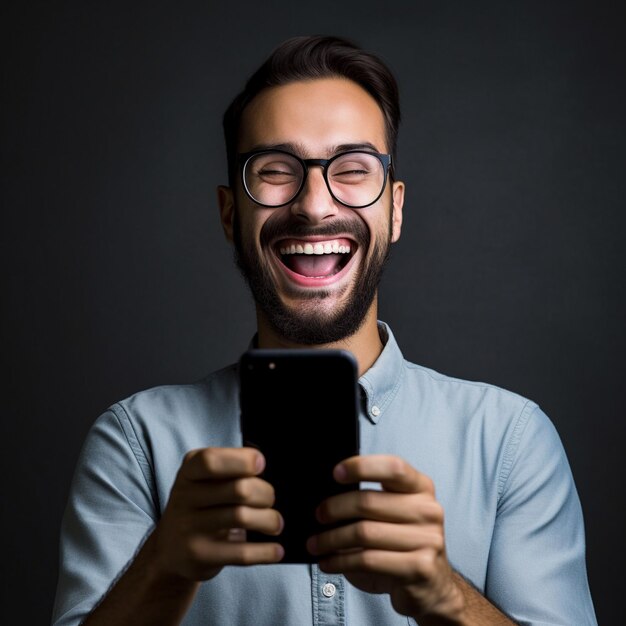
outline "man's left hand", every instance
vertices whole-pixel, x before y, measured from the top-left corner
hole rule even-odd
[[[436,499],[433,481],[400,458],[388,455],[353,456],[334,467],[335,479],[341,483],[376,482],[381,483],[382,491],[358,490],[328,498],[318,508],[318,519],[324,523],[344,522],[345,524],[312,537],[308,543],[309,550],[320,557],[319,568],[329,573],[343,573],[354,586],[369,593],[388,593],[395,610],[402,614],[415,617],[430,616],[453,620],[464,611],[464,595],[458,584],[458,577],[447,560],[444,536],[444,511]]]

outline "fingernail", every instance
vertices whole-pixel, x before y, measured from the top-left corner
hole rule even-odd
[[[283,533],[282,532],[284,528],[284,519],[279,513],[279,523],[278,528],[276,532],[277,535],[281,533]]]
[[[265,459],[262,455],[258,454],[255,463],[255,468],[257,473],[261,473],[264,470],[265,466]]]
[[[346,479],[347,477],[347,471],[344,465],[340,464],[335,467],[334,472],[334,476],[336,480],[341,481]]]
[[[282,560],[285,554],[285,551],[282,545],[278,544],[277,543],[276,550],[276,560],[278,561]]]

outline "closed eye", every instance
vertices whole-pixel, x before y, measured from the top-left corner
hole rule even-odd
[[[346,170],[334,173],[333,176],[354,175],[366,175],[370,173],[366,170],[360,169],[353,169],[351,170]]]
[[[349,170],[345,170],[338,172],[334,172],[332,176],[333,181],[338,184],[354,185],[362,183],[368,180],[371,176],[371,172],[361,169],[351,169]]]
[[[258,172],[257,175],[260,179],[273,183],[289,182],[295,179],[297,177],[293,172],[276,169],[265,169]]]

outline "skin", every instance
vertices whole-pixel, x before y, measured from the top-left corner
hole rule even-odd
[[[282,547],[270,537],[279,535],[284,522],[275,508],[273,487],[259,477],[265,462],[260,452],[250,448],[205,448],[186,454],[162,517],[128,569],[84,624],[178,624],[190,606],[200,581],[216,577],[224,566],[276,563],[283,557]],[[379,482],[383,491],[355,491],[330,498],[319,506],[318,518],[325,523],[358,519],[310,538],[307,549],[320,557],[320,568],[326,572],[343,573],[353,585],[369,593],[388,593],[396,612],[416,618],[423,626],[513,624],[455,572],[447,560],[444,536],[444,512],[436,497],[432,480],[397,456],[375,455],[348,458],[334,469],[338,482]],[[240,189],[218,188],[222,224],[228,240],[232,242],[239,227],[242,243],[269,269],[283,305],[297,311],[306,306],[309,313],[328,316],[354,299],[353,280],[372,256],[376,241],[397,241],[401,233],[404,183],[389,182],[381,199],[372,206],[354,211],[334,202],[329,194],[319,168],[312,168],[303,193],[288,206],[269,209],[255,206]],[[383,115],[374,100],[354,82],[335,78],[294,83],[266,90],[257,96],[244,112],[239,150],[243,152],[260,146],[296,142],[303,157],[329,158],[337,145],[366,142],[386,153]],[[368,249],[358,248],[348,273],[325,290],[329,292],[324,299],[293,285],[272,256],[271,250],[260,244],[263,224],[281,214],[314,227],[340,218],[363,221],[371,236]],[[361,374],[372,365],[383,349],[377,329],[377,301],[375,297],[360,327],[353,335],[323,346],[350,350],[355,355]],[[259,348],[299,348],[296,342],[286,340],[257,306]],[[267,543],[246,543],[244,530],[259,530],[269,535]]]
[[[370,259],[377,241],[396,241],[400,238],[405,185],[401,182],[388,183],[382,197],[374,205],[356,210],[347,208],[334,201],[328,191],[320,168],[311,168],[304,191],[288,206],[277,208],[262,208],[250,201],[240,187],[234,190],[224,187],[218,189],[222,223],[227,240],[234,241],[235,207],[239,207],[239,227],[244,245],[252,248],[259,262],[267,264],[285,306],[300,313],[314,311],[319,315],[329,315],[337,308],[348,305],[355,296],[351,284],[360,266]],[[294,83],[261,92],[244,111],[240,135],[239,152],[246,152],[261,147],[295,143],[302,157],[328,158],[336,152],[335,147],[350,144],[371,144],[380,152],[387,152],[383,114],[376,103],[363,89],[349,81],[338,78]],[[371,236],[369,250],[358,249],[354,256],[352,272],[339,283],[326,288],[331,292],[330,297],[311,299],[310,294],[304,295],[272,261],[270,252],[260,246],[260,232],[267,221],[290,215],[296,220],[311,227],[321,226],[338,219],[358,220],[364,223]],[[359,331],[337,342],[318,346],[343,348],[352,351],[357,359],[361,373],[368,369],[379,355],[382,348],[377,328],[377,302],[375,298]],[[301,347],[297,342],[287,340],[269,323],[264,311],[257,306],[257,322],[260,347]]]

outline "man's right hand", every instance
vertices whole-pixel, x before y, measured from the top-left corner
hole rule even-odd
[[[205,448],[189,452],[181,465],[161,519],[124,573],[82,624],[92,626],[126,625],[139,626],[171,625],[180,623],[192,602],[200,582],[215,577],[225,564],[246,565],[279,562],[285,552],[278,543],[249,543],[245,541],[245,530],[256,530],[271,535],[279,535],[284,524],[280,515],[274,508],[274,488],[259,476],[266,461],[259,451],[252,448]]]
[[[179,470],[164,512],[150,539],[158,568],[164,575],[177,577],[191,581],[207,580],[215,576],[226,565],[245,565],[275,563],[281,560],[284,554],[283,548],[277,543],[247,543],[245,530],[253,530],[272,535],[279,535],[284,525],[281,515],[272,507],[275,499],[273,486],[258,476],[265,467],[265,459],[257,449],[245,448],[205,448],[188,452]]]

